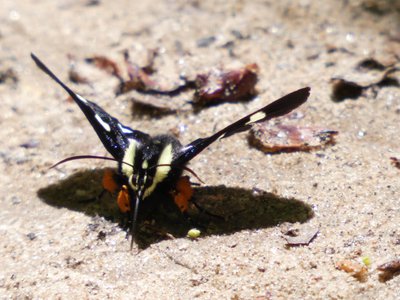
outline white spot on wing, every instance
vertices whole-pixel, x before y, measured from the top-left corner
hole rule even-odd
[[[77,98],[84,103],[87,103],[88,101],[80,95],[78,94],[76,94]]]
[[[95,117],[96,119],[105,130],[109,132],[111,129],[108,123],[104,122],[99,115],[96,114]]]
[[[132,133],[133,131],[131,128],[127,127],[124,126],[119,123],[118,122],[118,126],[123,133]]]
[[[266,117],[266,114],[263,112],[258,112],[256,113],[251,116],[250,115],[250,119],[246,124],[246,125],[254,123],[259,121]]]

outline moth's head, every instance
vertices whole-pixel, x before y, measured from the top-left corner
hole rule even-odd
[[[129,146],[126,150],[122,161],[120,164],[120,171],[126,180],[127,187],[129,191],[129,209],[132,214],[131,234],[133,235],[135,228],[139,206],[140,203],[152,194],[159,184],[168,176],[171,169],[171,165],[173,158],[173,149],[172,144],[166,144],[160,143],[156,140],[151,140],[147,143],[140,143],[134,140],[131,140]],[[132,238],[131,247],[132,247],[133,240]]]
[[[141,200],[148,197],[154,189],[150,189],[153,184],[156,171],[154,167],[149,168],[149,163],[145,158],[136,159],[136,164],[132,165],[127,165],[122,167],[122,172],[125,177],[127,181],[127,185],[130,190],[132,190],[134,196]]]
[[[161,182],[167,177],[171,169],[171,165],[173,157],[173,153],[172,144],[161,145],[153,142],[145,144],[132,141],[126,150],[121,165],[121,172],[127,181],[128,188],[131,189],[135,197],[140,201],[150,196]]]

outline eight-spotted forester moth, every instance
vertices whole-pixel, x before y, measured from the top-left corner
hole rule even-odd
[[[112,192],[118,191],[118,204],[121,211],[129,214],[131,224],[130,235],[134,233],[139,206],[143,202],[158,200],[161,196],[170,195],[183,213],[188,209],[188,203],[192,195],[192,191],[187,177],[182,177],[183,170],[190,170],[186,167],[187,163],[216,140],[228,137],[236,133],[248,130],[254,124],[287,114],[305,102],[310,94],[310,88],[306,87],[291,93],[252,113],[233,123],[209,137],[197,139],[187,145],[183,146],[178,139],[170,135],[163,135],[151,136],[141,131],[132,129],[124,125],[106,112],[99,106],[74,92],[48,69],[35,55],[30,55],[38,67],[59,84],[74,100],[80,108],[96,132],[104,146],[114,159],[107,158],[118,162],[118,168],[116,174],[106,174],[103,183],[105,189]],[[76,156],[63,161],[82,158],[97,158],[93,156]]]

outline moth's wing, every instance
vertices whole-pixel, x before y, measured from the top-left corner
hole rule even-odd
[[[237,121],[207,138],[199,138],[181,149],[174,159],[174,163],[178,165],[185,164],[197,155],[212,143],[219,139],[228,137],[236,133],[248,130],[255,123],[263,122],[272,118],[281,116],[287,114],[301,105],[306,101],[310,93],[310,87],[305,87],[289,94],[252,113]]]
[[[72,91],[71,89],[56,76],[33,54],[30,55],[39,68],[59,84],[73,99],[78,105],[87,118],[102,142],[108,152],[117,160],[122,160],[126,149],[129,147],[131,140],[135,140],[139,142],[147,137],[148,135],[139,131],[135,130],[123,125],[115,118],[111,116],[96,104],[86,99]]]

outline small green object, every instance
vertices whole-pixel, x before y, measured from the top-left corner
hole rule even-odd
[[[189,230],[187,236],[188,237],[194,239],[198,238],[200,236],[201,232],[199,229],[193,228]]]
[[[366,256],[365,256],[363,257],[362,258],[362,262],[363,262],[366,267],[367,265],[367,267],[371,265],[371,261],[370,257]]]

